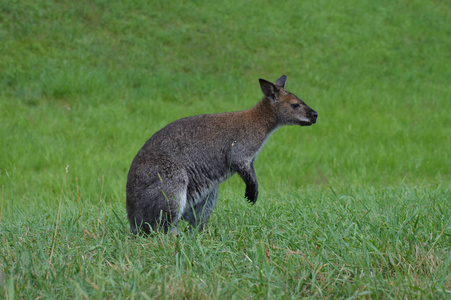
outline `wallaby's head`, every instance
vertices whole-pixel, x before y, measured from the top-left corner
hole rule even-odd
[[[263,93],[267,99],[270,106],[277,116],[278,122],[281,125],[294,125],[309,126],[316,123],[318,113],[308,106],[303,101],[293,94],[284,89],[287,77],[283,74],[274,84],[264,79],[259,79],[260,85]]]

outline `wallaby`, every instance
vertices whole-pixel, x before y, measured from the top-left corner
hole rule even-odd
[[[197,115],[177,120],[155,133],[144,145],[137,154],[130,167],[126,189],[126,204],[131,230],[134,234],[141,233],[149,234],[153,231],[163,230],[178,234],[177,223],[182,219],[188,222],[194,229],[203,230],[217,201],[219,184],[237,172],[246,184],[245,197],[250,203],[255,204],[258,194],[258,184],[253,163],[268,138],[275,130],[284,125],[295,125],[308,126],[316,123],[318,114],[295,95],[285,90],[286,76],[282,75],[274,84],[261,78],[259,81],[264,98],[249,110],[216,114]]]

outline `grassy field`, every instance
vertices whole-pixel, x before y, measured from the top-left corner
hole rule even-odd
[[[220,4],[206,1],[85,1],[26,0],[0,2],[0,298],[185,298],[189,299],[234,298],[404,298],[451,298],[451,114],[451,28],[449,21],[451,6],[447,1],[226,1]],[[154,132],[173,120],[190,115],[249,109],[262,97],[257,78],[274,80],[284,73],[288,76],[287,88],[319,113],[318,123],[311,127],[285,127],[274,133],[254,164],[260,185],[259,201],[251,208],[244,199],[244,184],[236,176],[221,186],[219,200],[205,233],[190,236],[184,223],[181,237],[130,238],[125,210],[125,184],[127,171],[136,152]]]

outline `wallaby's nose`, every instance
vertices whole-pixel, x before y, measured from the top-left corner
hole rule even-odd
[[[311,122],[312,124],[316,123],[317,118],[318,114],[317,112],[312,110],[311,113]]]

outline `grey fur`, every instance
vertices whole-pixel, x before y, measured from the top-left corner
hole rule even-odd
[[[284,89],[287,76],[283,75],[274,84],[260,78],[260,85],[265,97],[250,110],[218,114],[201,115],[184,118],[171,123],[153,135],[144,145],[135,157],[129,170],[126,191],[126,203],[129,222],[133,233],[148,233],[159,230],[166,232],[176,227],[180,219],[184,219],[194,228],[200,230],[204,228],[217,201],[219,184],[237,172],[246,184],[245,198],[253,204],[258,200],[258,184],[254,169],[253,162],[271,133],[282,125],[296,125],[307,126],[316,123],[317,113],[301,100]]]

